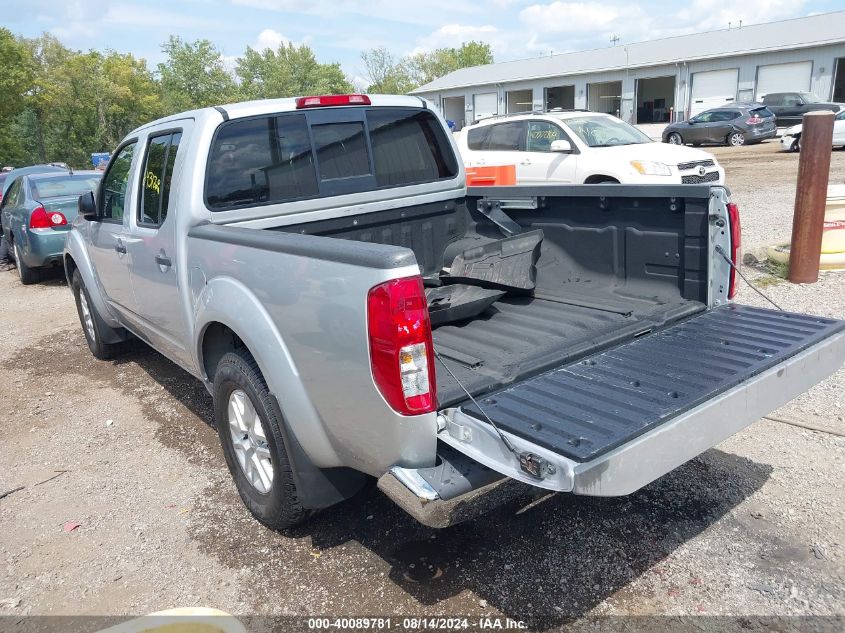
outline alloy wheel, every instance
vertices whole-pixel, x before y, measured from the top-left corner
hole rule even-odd
[[[744,145],[745,141],[744,135],[738,132],[735,132],[730,135],[729,140],[730,145],[736,147]]]
[[[79,290],[79,299],[83,320],[83,324],[88,335],[92,342],[96,342],[96,332],[94,326],[92,314],[84,291],[81,287]]]
[[[272,486],[274,472],[270,452],[262,422],[251,400],[243,390],[237,388],[229,395],[228,410],[229,429],[234,450],[240,467],[247,480],[259,493],[264,494],[268,493]]]
[[[668,138],[669,144],[677,145],[681,145],[682,141],[681,136],[675,133],[671,133]]]

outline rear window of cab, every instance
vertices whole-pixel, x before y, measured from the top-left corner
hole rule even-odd
[[[438,120],[430,111],[410,108],[371,108],[358,120],[346,120],[340,108],[337,122],[323,118],[311,122],[307,113],[286,113],[228,121],[218,128],[210,149],[205,186],[206,205],[213,211],[218,211],[280,203],[451,179],[458,174],[457,161],[448,138]]]

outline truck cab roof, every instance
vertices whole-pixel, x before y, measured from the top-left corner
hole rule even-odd
[[[158,119],[139,127],[132,131],[131,136],[148,128],[158,126],[164,123],[190,118],[198,121],[208,118],[219,121],[229,120],[285,112],[292,112],[298,110],[297,101],[304,97],[291,97],[285,98],[255,100],[223,104],[179,113]],[[365,95],[369,100],[369,104],[361,104],[377,107],[403,107],[424,109],[428,107],[427,102],[420,97],[397,95]],[[325,106],[328,107],[361,107],[352,104],[339,106]]]

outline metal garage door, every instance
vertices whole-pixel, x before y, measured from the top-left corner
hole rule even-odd
[[[727,69],[721,70],[692,73],[692,90],[690,104],[690,116],[693,116],[705,110],[723,105],[736,99],[738,80],[738,69]]]
[[[804,61],[806,62],[787,63],[763,66],[758,66],[756,100],[761,100],[766,94],[774,92],[796,92],[809,90],[812,70],[812,61]]]
[[[497,93],[494,92],[488,93],[475,94],[473,98],[474,112],[474,120],[476,120],[498,114],[498,97]]]

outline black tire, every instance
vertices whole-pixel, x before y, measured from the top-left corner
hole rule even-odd
[[[15,263],[21,283],[24,285],[30,285],[38,282],[41,278],[41,272],[39,269],[30,267],[23,261],[17,242],[13,242],[12,247],[14,254]]]
[[[677,145],[682,145],[684,144],[682,136],[676,132],[671,132],[667,137],[667,143]]]
[[[282,422],[274,405],[265,381],[253,357],[245,350],[237,350],[225,354],[218,363],[214,377],[213,394],[215,421],[225,458],[240,497],[249,510],[262,523],[273,530],[284,530],[301,523],[312,513],[302,507],[281,431]],[[245,393],[258,416],[269,453],[272,467],[272,483],[266,492],[261,492],[250,482],[239,461],[234,447],[228,412],[230,397],[239,390]]]
[[[109,360],[121,354],[127,350],[130,341],[121,341],[114,343],[104,343],[104,335],[111,339],[121,335],[103,321],[90,299],[90,295],[85,286],[79,271],[75,270],[72,279],[71,286],[84,336],[92,355],[99,360]],[[85,308],[89,311],[90,323],[86,323]]]

